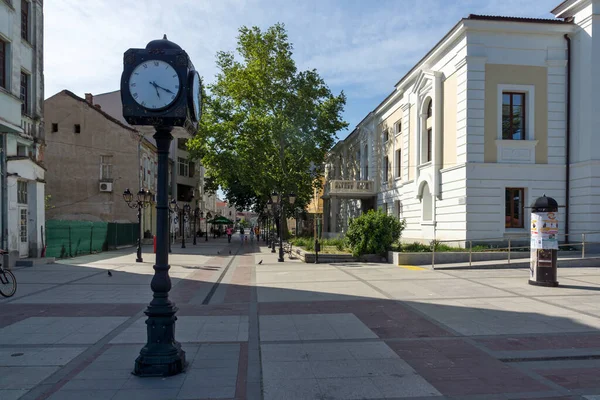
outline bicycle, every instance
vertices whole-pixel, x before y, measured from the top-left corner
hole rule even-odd
[[[16,279],[14,275],[11,271],[4,268],[0,262],[0,295],[7,298],[12,296],[16,293],[17,285]],[[8,253],[3,250],[0,250],[0,256]]]

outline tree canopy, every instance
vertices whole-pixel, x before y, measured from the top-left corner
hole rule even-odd
[[[298,71],[292,56],[292,47],[283,24],[277,24],[264,31],[257,27],[239,29],[236,53],[222,51],[217,54],[218,71],[215,82],[207,86],[208,92],[204,97],[203,114],[198,133],[188,144],[191,156],[201,160],[206,169],[207,179],[212,188],[222,187],[228,201],[240,208],[252,206],[259,212],[272,191],[287,194],[294,192],[297,197],[297,205],[302,207],[310,201],[316,179],[321,176],[324,158],[334,143],[336,132],[348,126],[341,116],[346,100],[344,93],[334,95],[316,70]]]

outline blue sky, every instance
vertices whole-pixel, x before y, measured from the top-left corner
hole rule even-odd
[[[376,0],[143,0],[98,0],[92,1],[70,0],[54,0],[45,3],[45,88],[46,98],[66,88],[83,97],[85,92],[102,93],[119,89],[123,52],[131,47],[144,47],[148,41],[167,35],[187,51],[206,82],[211,82],[216,72],[215,55],[218,50],[234,50],[238,28],[243,25],[265,28],[277,22],[285,24],[295,49],[294,57],[300,70],[316,68],[334,92],[344,90],[348,99],[344,116],[350,125],[348,130],[337,134],[343,139],[359,121],[391,92],[395,83],[463,17],[473,14],[501,15],[552,18],[550,12],[561,0]]]

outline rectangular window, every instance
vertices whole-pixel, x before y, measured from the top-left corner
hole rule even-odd
[[[22,102],[21,110],[22,114],[29,114],[29,84],[30,78],[28,74],[22,71],[21,73],[20,92],[20,98]]]
[[[24,40],[29,41],[29,2],[25,0],[21,0],[21,36]]]
[[[192,178],[194,177],[195,173],[195,163],[193,162],[189,162],[189,177]]]
[[[188,162],[185,158],[179,157],[178,158],[178,164],[179,176],[189,177],[189,166]]]
[[[524,228],[524,188],[505,188],[505,228]]]
[[[396,135],[401,134],[402,130],[402,123],[403,122],[399,121],[395,124],[395,133]]]
[[[526,138],[525,125],[526,110],[525,109],[525,93],[505,92],[502,95],[502,140],[523,140]]]
[[[396,216],[399,220],[402,218],[402,204],[400,200],[395,200],[394,203],[394,205]]]
[[[101,165],[100,180],[103,181],[109,181],[113,179],[112,176],[112,169],[113,165],[112,164],[113,156],[101,156]]]
[[[383,133],[383,141],[386,142],[389,140],[389,130],[388,128],[384,128]]]
[[[389,164],[388,157],[386,156],[383,161],[384,171],[384,181],[388,182],[389,172],[388,168]]]
[[[402,159],[401,158],[401,154],[402,150],[401,149],[397,149],[395,153],[395,166],[396,164],[395,172],[396,172],[395,176],[396,178],[400,178],[401,176],[402,167],[401,163]]]
[[[178,138],[177,141],[177,145],[178,149],[179,149],[187,151],[187,147],[186,142],[187,144],[187,139]]]
[[[17,184],[17,200],[19,204],[27,204],[27,196],[28,198],[27,187],[28,187],[27,182],[22,181],[18,181]]]
[[[8,44],[0,38],[0,87],[7,89],[8,84],[7,80],[7,66],[8,62],[7,61],[8,57],[7,52],[8,54]]]
[[[432,159],[432,130],[431,128],[427,130],[427,146],[426,150],[427,150],[426,158],[426,162],[430,162]]]
[[[54,133],[58,132],[58,123],[52,123],[52,132]]]
[[[80,124],[75,124],[74,127],[74,133],[75,133],[79,134],[81,131],[81,129]]]
[[[388,205],[387,203],[383,203],[383,211],[385,215],[388,215]]]

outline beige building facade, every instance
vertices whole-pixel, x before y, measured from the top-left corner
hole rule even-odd
[[[579,241],[586,231],[590,241],[600,218],[597,208],[600,202],[596,188],[600,180],[598,155],[588,150],[596,148],[595,119],[600,118],[600,56],[600,36],[594,34],[600,27],[600,0],[566,0],[553,11],[557,19],[541,19],[471,15],[463,19],[398,82],[391,94],[363,119],[349,136],[334,147],[327,161],[324,201],[325,232],[332,236],[344,234],[350,219],[371,208],[378,208],[407,222],[402,239],[409,241],[443,240],[464,245],[468,241],[495,241],[528,237],[529,228],[529,206],[537,198],[545,194],[556,199],[561,206],[561,240]]]

